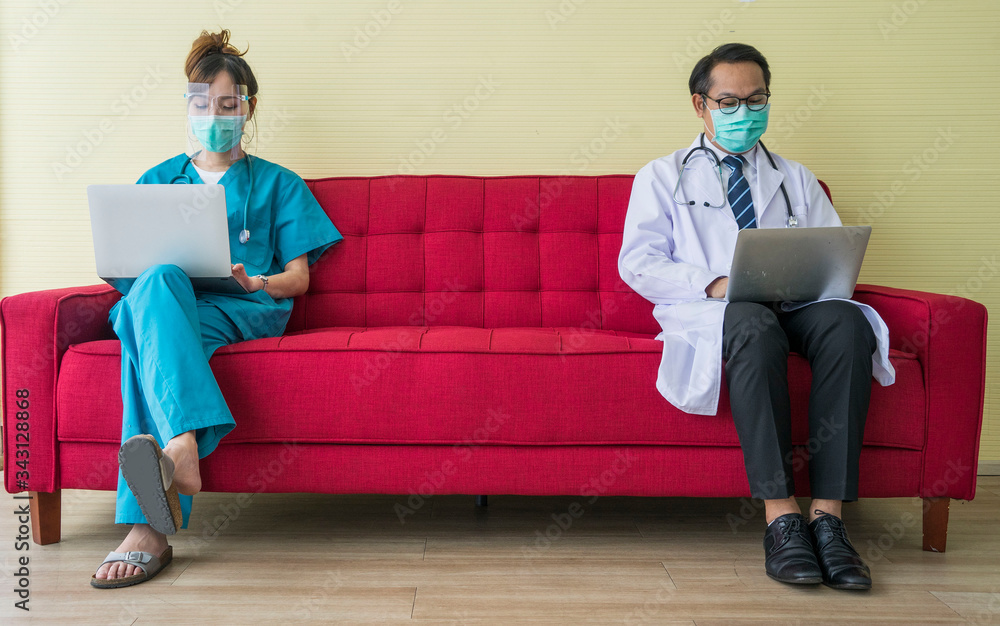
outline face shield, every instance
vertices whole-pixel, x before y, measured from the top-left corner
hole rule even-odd
[[[246,85],[220,86],[216,83],[188,83],[184,96],[186,105],[187,121],[188,156],[193,156],[200,151],[227,153],[231,162],[241,158],[241,140],[249,106]]]

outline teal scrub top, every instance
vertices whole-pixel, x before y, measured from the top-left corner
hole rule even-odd
[[[344,239],[301,178],[289,169],[252,155],[252,161],[253,187],[248,209],[247,226],[251,236],[246,244],[240,243],[238,236],[244,225],[243,212],[249,186],[248,169],[244,158],[232,164],[219,181],[225,190],[232,264],[243,263],[248,276],[283,273],[286,263],[305,253],[311,266],[328,247]],[[251,293],[234,295],[198,291],[198,297],[213,303],[230,317],[240,330],[245,340],[278,336],[283,333],[292,309],[293,298],[274,299],[262,289]],[[139,178],[136,184],[167,184],[180,172],[188,158],[186,154],[180,154],[150,169]],[[189,164],[185,171],[194,183],[204,184],[194,167]]]

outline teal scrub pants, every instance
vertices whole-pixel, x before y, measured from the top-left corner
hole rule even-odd
[[[209,359],[217,348],[242,340],[243,336],[231,319],[215,305],[197,298],[190,281],[177,265],[157,265],[148,269],[137,278],[111,310],[109,318],[122,346],[121,383],[123,410],[122,442],[137,434],[152,434],[162,448],[171,438],[188,431],[195,430],[199,458],[203,458],[214,450],[223,436],[236,426],[209,365]],[[148,523],[119,470],[115,522],[128,524]],[[180,494],[180,502],[183,514],[182,528],[187,528],[193,496]]]

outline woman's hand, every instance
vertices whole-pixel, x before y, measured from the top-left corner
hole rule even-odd
[[[285,271],[281,274],[275,275],[280,278],[280,284],[274,285],[281,288],[282,297],[295,297],[306,293],[308,289],[310,276],[307,255],[303,254],[287,263],[284,267]]]
[[[267,294],[276,299],[294,297],[304,294],[308,290],[310,274],[306,254],[302,254],[286,264],[283,272],[268,276]],[[243,287],[249,292],[257,291],[263,288],[263,283],[261,279],[248,276],[243,264],[239,263],[232,265],[232,274]]]
[[[232,266],[232,274],[243,287],[249,292],[253,292],[262,288],[263,283],[260,279],[249,277],[242,263],[239,263]]]

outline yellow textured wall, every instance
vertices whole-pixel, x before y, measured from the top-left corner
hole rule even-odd
[[[249,60],[260,81],[256,153],[290,167],[302,176],[455,173],[483,175],[633,173],[648,161],[688,144],[701,127],[690,108],[686,85],[694,61],[720,42],[741,41],[759,46],[772,65],[772,118],[766,141],[775,151],[806,164],[830,184],[843,222],[874,226],[862,281],[971,297],[998,311],[997,206],[1000,122],[1000,4],[992,0],[684,1],[511,0],[466,2],[433,0],[323,1],[208,0],[149,3],[84,0],[2,0],[0,18],[0,294],[97,282],[84,187],[90,183],[128,183],[159,161],[184,150],[183,62],[191,42],[203,27],[227,26],[239,48],[250,44]],[[1000,460],[999,333],[992,322],[982,459]]]

